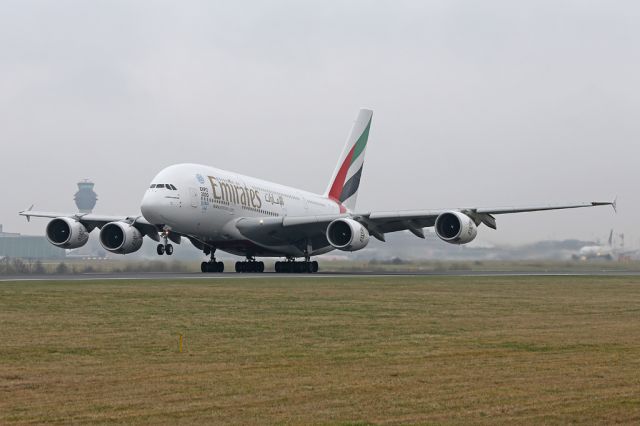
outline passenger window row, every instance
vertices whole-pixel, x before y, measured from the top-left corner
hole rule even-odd
[[[172,184],[151,184],[150,188],[160,189],[165,188],[171,190],[177,190],[177,188]]]

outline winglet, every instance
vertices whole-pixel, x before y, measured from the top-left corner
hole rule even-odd
[[[31,216],[27,213],[33,210],[34,204],[32,204],[28,209],[23,211],[19,212],[19,214],[25,216],[27,221],[30,222],[30,218]]]
[[[591,206],[602,206],[611,205],[615,212],[617,213],[617,197],[611,202],[591,202]]]

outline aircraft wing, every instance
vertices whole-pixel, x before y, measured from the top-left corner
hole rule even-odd
[[[160,240],[158,233],[162,231],[141,216],[117,216],[99,215],[91,213],[74,213],[44,212],[29,210],[20,211],[18,215],[25,216],[29,221],[31,217],[52,218],[56,218],[65,217],[75,219],[84,225],[89,232],[96,228],[101,228],[108,223],[118,221],[126,222],[137,228],[143,234],[156,241]]]
[[[443,213],[453,211],[461,212],[467,215],[478,225],[482,223],[493,229],[497,228],[496,221],[494,215],[553,210],[569,209],[610,205],[615,208],[615,202],[586,202],[582,203],[553,205],[536,205],[517,207],[478,208],[465,208],[377,212],[293,217],[247,218],[240,218],[236,223],[236,228],[246,237],[260,243],[269,244],[292,242],[307,239],[324,238],[327,227],[332,221],[341,218],[351,218],[361,223],[367,228],[371,235],[382,241],[386,233],[408,230],[418,237],[424,238],[422,228],[433,227],[438,216]]]
[[[569,209],[610,205],[615,206],[615,202],[584,202],[582,203],[551,205],[535,205],[515,207],[464,208],[406,211],[374,212],[355,215],[354,219],[358,220],[365,224],[373,225],[380,233],[394,232],[402,230],[408,230],[413,231],[421,228],[434,226],[436,220],[439,215],[448,211],[456,211],[464,213],[475,221],[478,226],[481,222],[493,229],[497,228],[496,221],[494,215],[529,212]]]

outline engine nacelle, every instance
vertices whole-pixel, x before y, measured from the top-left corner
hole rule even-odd
[[[137,228],[125,222],[112,222],[103,226],[100,232],[100,242],[104,249],[110,252],[120,254],[127,254],[132,253],[140,249],[143,243],[143,235]]]
[[[74,249],[85,245],[89,238],[89,233],[83,224],[71,218],[61,217],[50,221],[46,228],[46,237],[50,243],[58,247],[69,249]]]
[[[440,214],[437,218],[435,224],[435,231],[439,238],[446,242],[453,244],[465,244],[474,240],[477,234],[477,226],[471,218],[463,213],[455,211],[451,211]]]
[[[336,219],[328,225],[326,233],[327,240],[334,248],[345,251],[356,251],[366,247],[369,241],[369,232],[362,224],[352,219]]]

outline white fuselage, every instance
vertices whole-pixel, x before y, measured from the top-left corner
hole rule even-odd
[[[300,256],[300,249],[289,245],[275,246],[259,246],[243,237],[234,225],[239,218],[274,218],[290,216],[296,217],[337,214],[345,211],[344,207],[329,198],[297,189],[211,167],[194,164],[179,164],[165,168],[153,179],[142,200],[141,211],[146,220],[155,225],[161,225],[179,234],[192,236],[212,246],[235,254],[269,256]],[[331,246],[314,248],[313,254],[320,254],[332,250]]]
[[[612,259],[614,255],[614,249],[610,246],[584,246],[579,251],[579,257],[585,259],[605,258]]]

